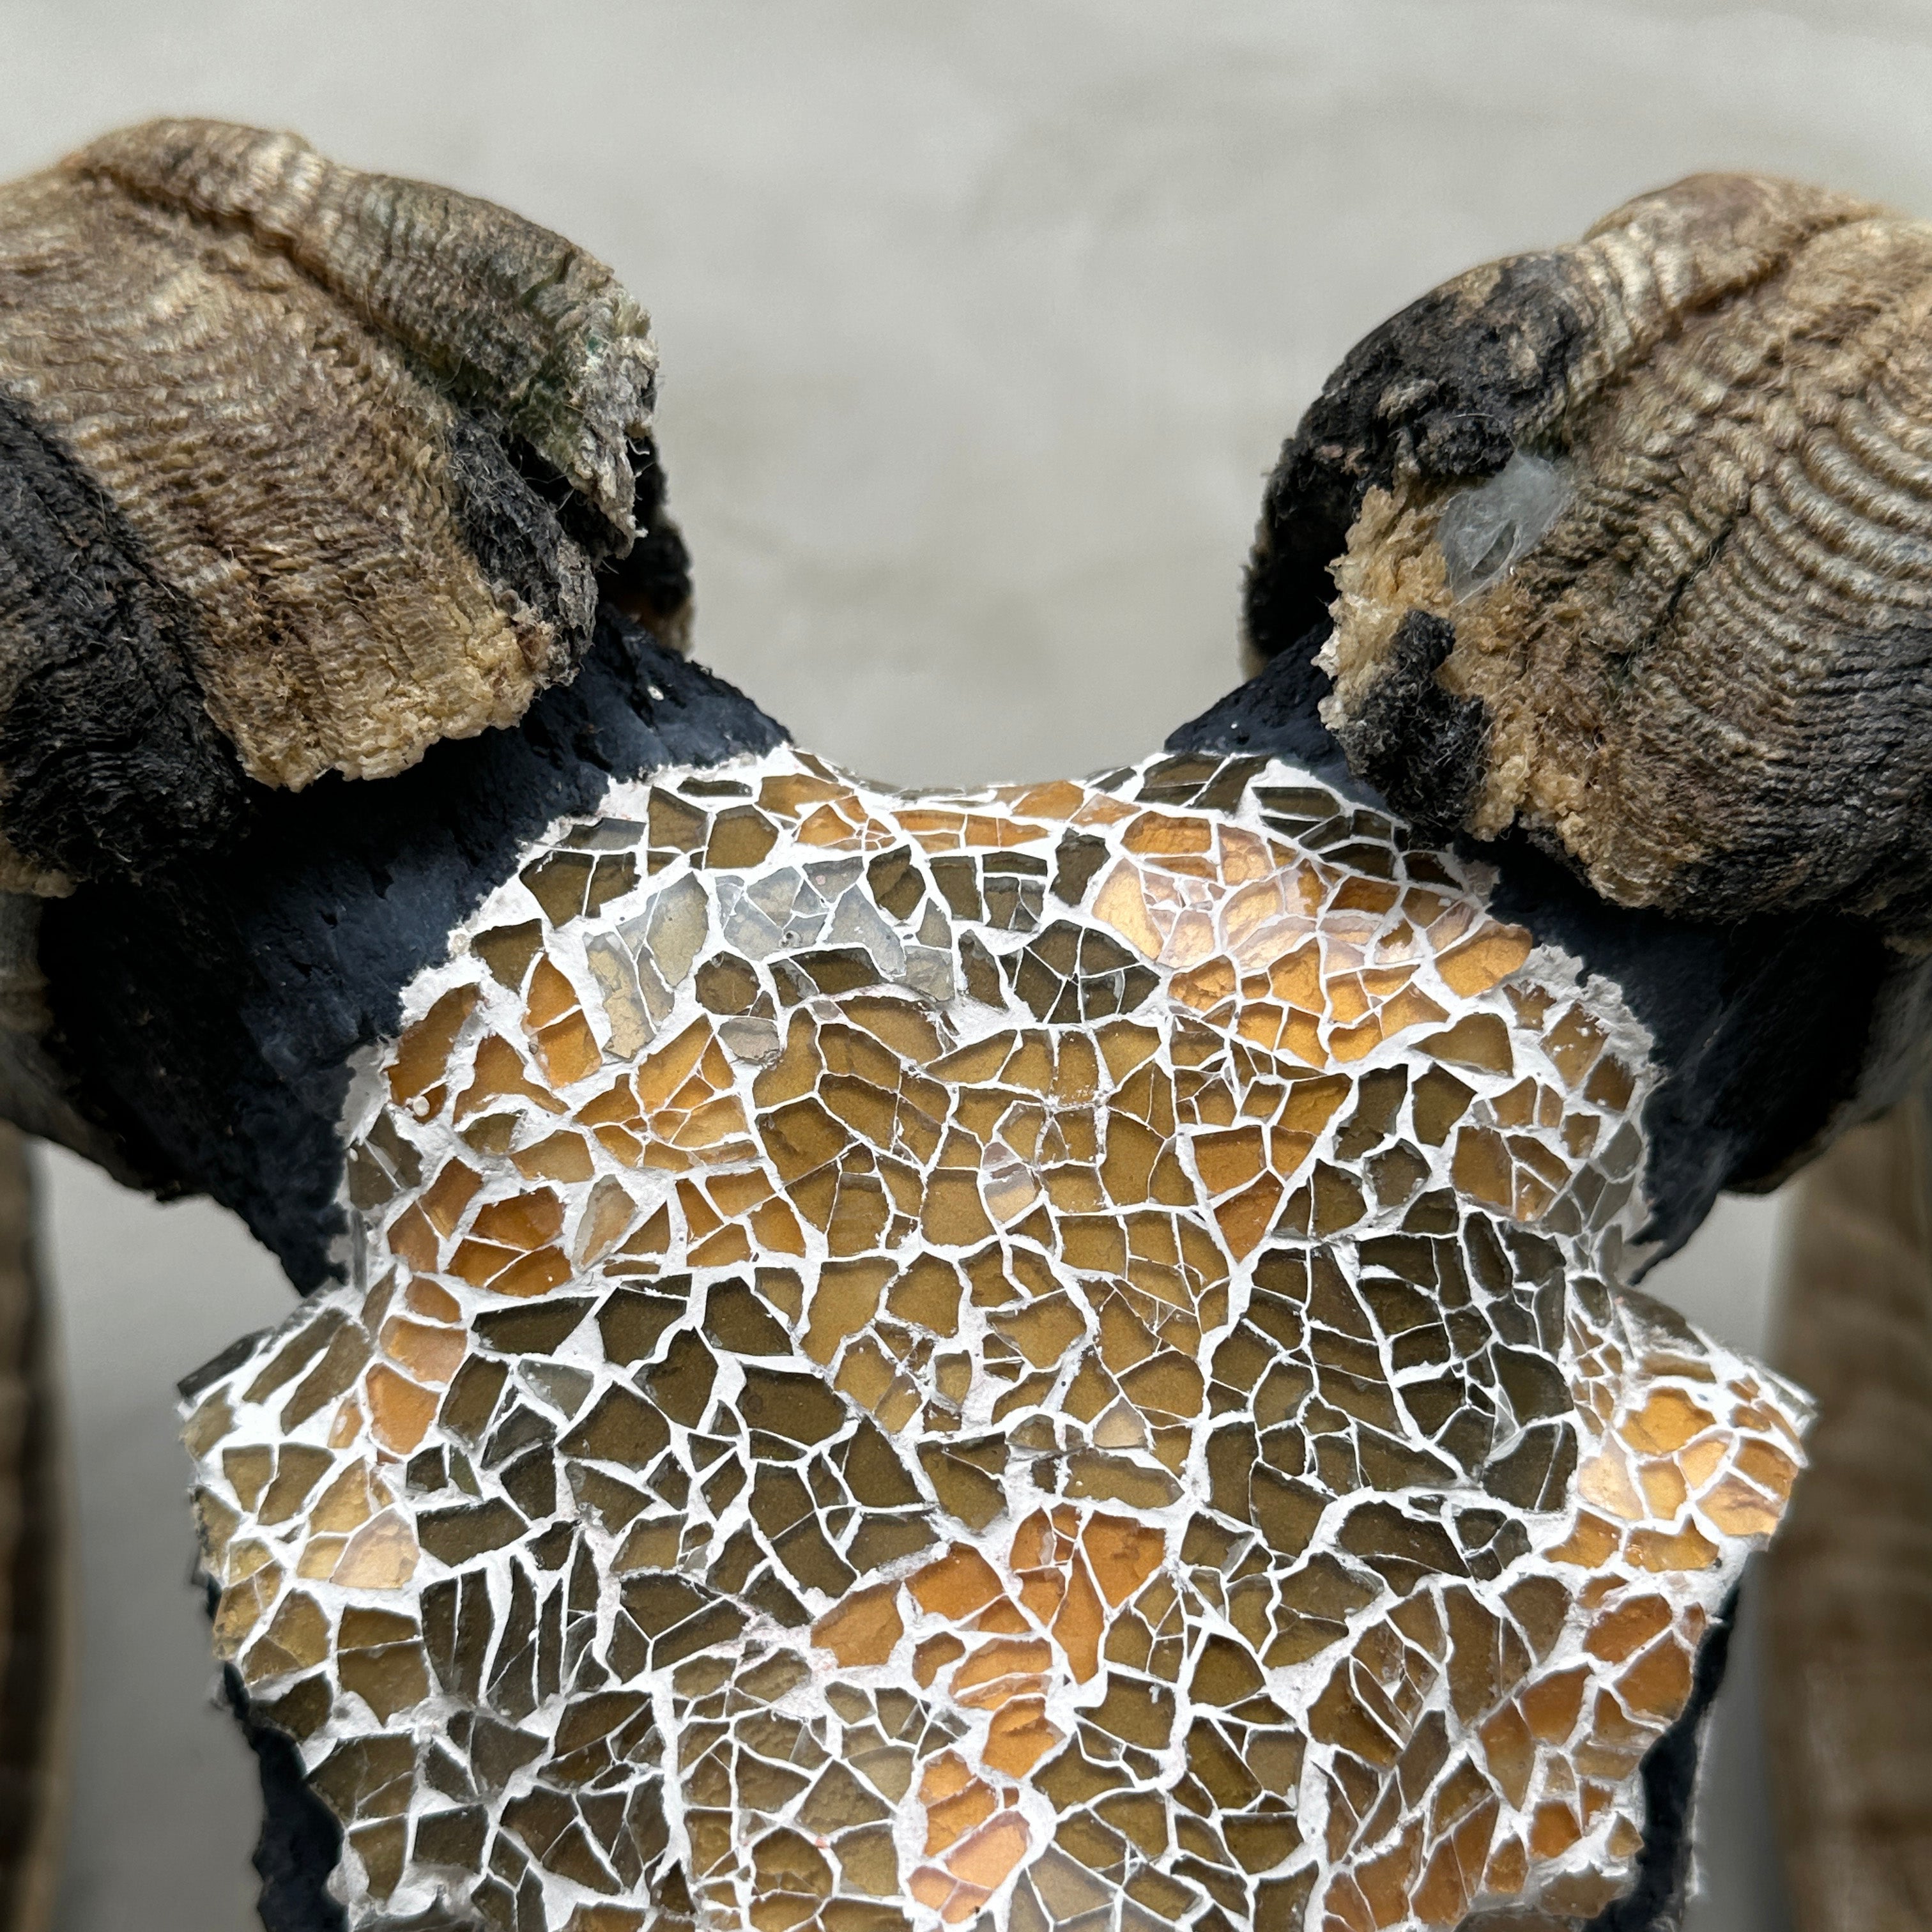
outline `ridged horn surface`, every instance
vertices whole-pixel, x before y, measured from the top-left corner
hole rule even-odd
[[[1262,654],[1304,650],[1334,680],[1323,710],[1358,772],[1423,824],[1489,838],[1519,825],[1564,855],[1613,902],[1720,918],[1821,904],[1870,912],[1907,938],[1932,928],[1932,226],[1814,188],[1754,176],[1697,176],[1617,210],[1577,244],[1473,270],[1396,316],[1352,352],[1288,446],[1270,487],[1250,586],[1250,634]]]
[[[566,239],[483,200],[435,185],[364,172],[332,163],[295,136],[196,121],[164,121],[105,136],[70,159],[68,172],[106,181],[139,200],[243,230],[292,262],[433,369],[458,396],[489,407],[604,515],[620,545],[629,536],[634,488],[626,439],[647,434],[656,365],[646,316],[604,265]]]
[[[432,742],[514,722],[538,689],[572,673],[586,645],[598,596],[594,571],[632,549],[638,469],[646,471],[655,361],[644,316],[604,266],[557,236],[502,209],[445,189],[339,167],[293,136],[204,122],[163,121],[116,134],[0,193],[0,467],[14,505],[0,541],[0,826],[42,873],[140,868],[176,844],[207,843],[237,815],[243,779],[298,788],[328,772],[379,778],[412,764]],[[640,506],[654,512],[662,484],[645,475]]]

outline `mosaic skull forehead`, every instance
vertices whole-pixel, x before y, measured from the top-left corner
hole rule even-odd
[[[1801,1460],[1803,1399],[1619,1284],[1642,1228],[1652,1042],[1611,982],[1488,909],[1488,879],[1276,759],[1180,754],[1103,776],[940,797],[872,788],[790,748],[610,785],[596,812],[555,822],[406,993],[407,1027],[370,1065],[349,1104],[350,1278],[198,1383],[186,1422],[218,1637],[256,1720],[286,1734],[344,1836],[332,1887],[353,1927],[477,1924],[509,1932],[754,1926],[759,1932],[1262,1927],[1270,1930],[1588,1924],[1673,1851],[1657,1762],[1708,1694],[1700,1654],[1749,1553],[1775,1528]]]

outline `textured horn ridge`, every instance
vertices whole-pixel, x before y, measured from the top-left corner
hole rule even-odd
[[[161,122],[115,135],[0,194],[0,424],[19,500],[0,548],[0,795],[8,839],[41,874],[86,877],[218,836],[241,809],[242,778],[298,788],[326,773],[383,777],[413,763],[431,742],[514,722],[537,690],[571,674],[587,644],[598,596],[594,571],[632,548],[635,464],[646,471],[655,361],[644,315],[603,266],[550,231],[464,194],[337,166],[293,137],[204,122]],[[661,526],[650,573],[656,622],[684,601],[681,545]],[[654,512],[662,488],[652,474],[643,496]]]
[[[490,204],[440,187],[343,168],[296,136],[206,122],[164,121],[108,136],[68,160],[68,170],[208,222],[236,225],[290,260],[438,373],[462,398],[494,410],[610,523],[610,542],[627,548],[634,490],[626,440],[646,436],[656,365],[645,314],[604,266],[566,240]]]
[[[1250,632],[1264,653],[1317,644],[1330,596],[1333,627],[1318,662],[1335,681],[1323,712],[1361,772],[1420,822],[1488,838],[1518,825],[1562,854],[1614,902],[1723,919],[1822,904],[1874,913],[1894,934],[1925,931],[1929,832],[1918,806],[1932,776],[1924,672],[1932,654],[1932,360],[1924,322],[1932,292],[1932,226],[1814,189],[1753,176],[1700,176],[1627,205],[1575,245],[1473,271],[1396,316],[1351,355],[1289,443],[1271,487],[1250,586]]]

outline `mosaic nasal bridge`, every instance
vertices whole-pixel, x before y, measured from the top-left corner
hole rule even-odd
[[[1699,1644],[1783,1506],[1798,1466],[1802,1398],[1617,1283],[1640,1226],[1648,1043],[1610,985],[1486,912],[1483,878],[1278,762],[1186,755],[1072,782],[937,797],[873,788],[792,750],[611,788],[596,816],[559,824],[410,992],[412,1024],[362,1082],[348,1120],[353,1275],[200,1386],[187,1426],[219,1645],[346,1829],[336,1887],[353,1927],[478,1924],[505,1932],[754,1927],[758,1932],[1449,1928],[1493,1910],[1522,1925],[1583,1924],[1630,1886],[1647,1822],[1640,1761],[1690,1701]]]

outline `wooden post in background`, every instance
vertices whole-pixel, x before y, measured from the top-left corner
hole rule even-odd
[[[1932,1114],[1924,1088],[1880,1120],[1847,1135],[1804,1176],[1786,1268],[1778,1364],[1817,1397],[1820,1409],[1786,1525],[1767,1559],[1768,1672],[1763,1690],[1784,1853],[1796,1920],[1810,1932],[1907,1932],[1932,1922]]]
[[[0,1932],[43,1932],[52,1924],[67,1810],[73,1684],[74,1594],[68,1459],[50,1308],[35,1262],[33,1188],[26,1136],[0,1125]]]

